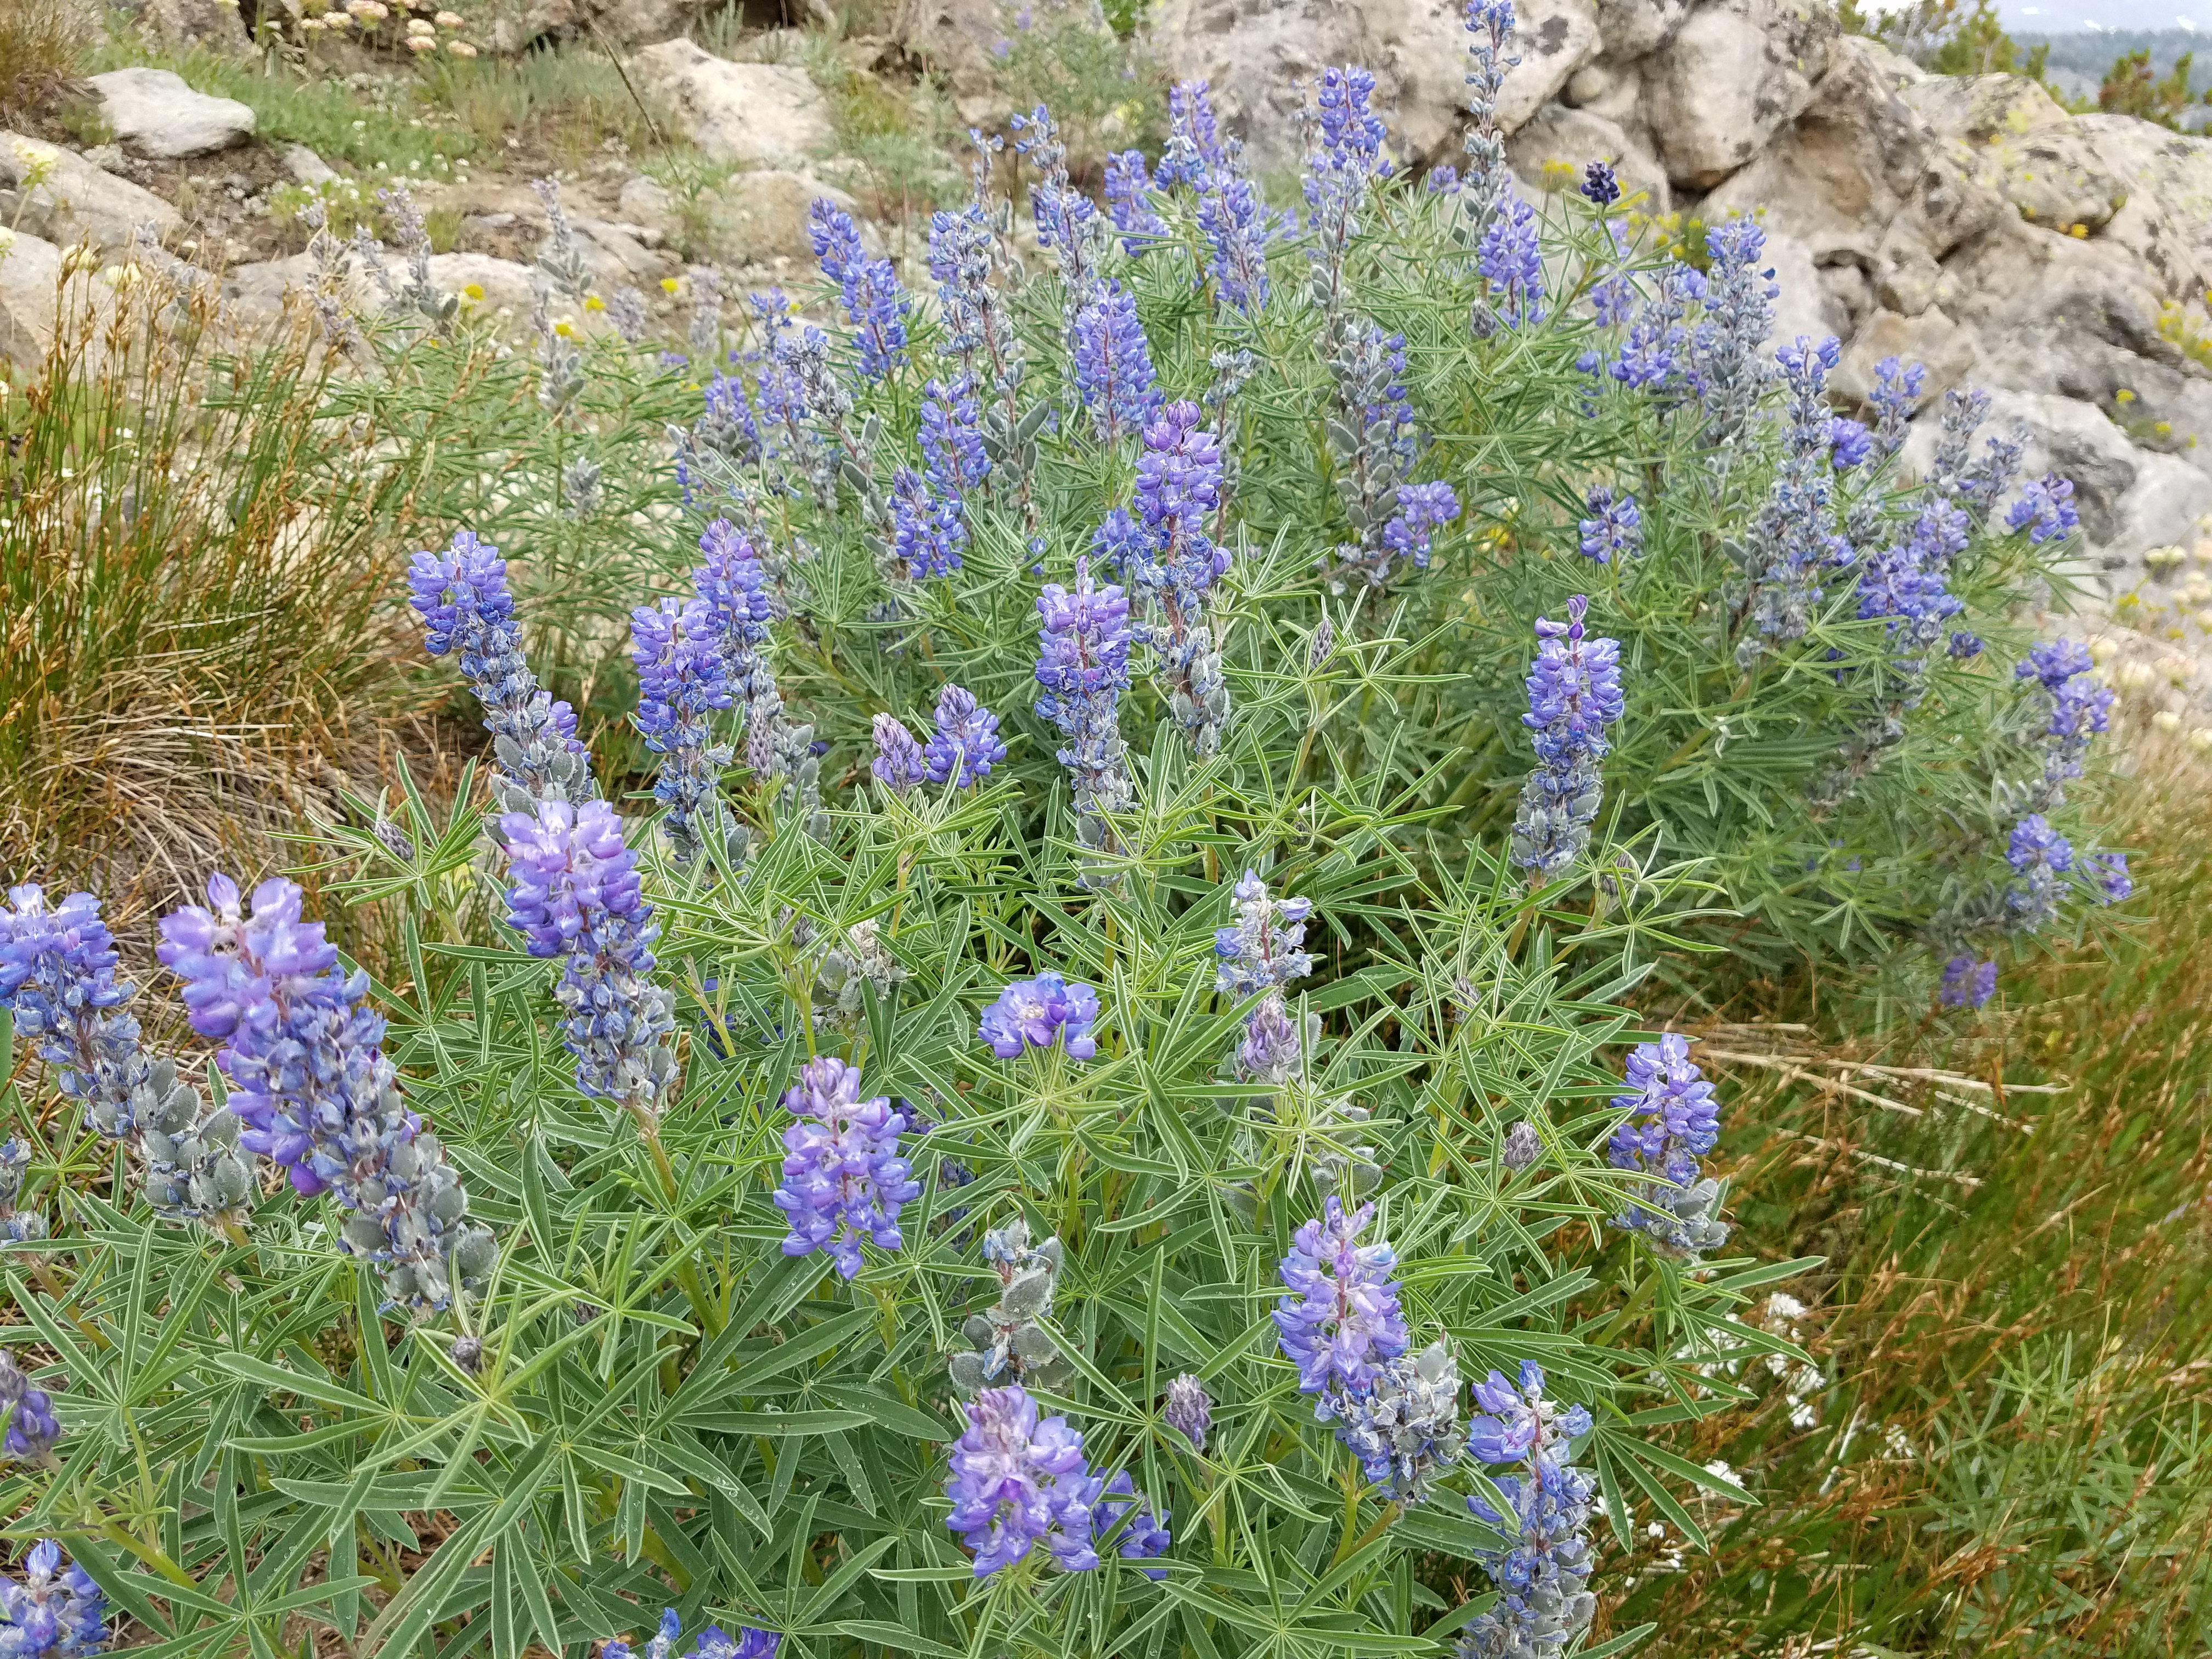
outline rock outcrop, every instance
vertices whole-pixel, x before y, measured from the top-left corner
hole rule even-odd
[[[672,108],[698,149],[717,159],[757,168],[802,166],[832,146],[835,136],[825,99],[804,69],[790,65],[733,62],[713,56],[689,39],[679,37],[637,52],[627,62],[629,75]]]
[[[113,176],[70,151],[0,131],[0,222],[12,224],[23,233],[64,246],[86,240],[112,258],[132,246],[138,226],[149,225],[163,237],[182,226],[182,216],[165,199],[129,181]],[[42,182],[31,185],[24,200],[26,180],[36,169],[46,173]]]
[[[159,159],[180,159],[212,153],[244,143],[254,134],[257,119],[252,107],[236,100],[198,93],[173,71],[143,66],[132,66],[91,76],[91,83],[101,98],[101,113],[122,146],[132,154]]]

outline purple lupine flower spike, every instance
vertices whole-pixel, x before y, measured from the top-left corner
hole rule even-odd
[[[1874,448],[1878,457],[1885,459],[1897,453],[1905,441],[1910,419],[1924,385],[1925,368],[1918,363],[1905,366],[1899,358],[1891,356],[1875,365],[1875,382],[1869,399],[1876,416],[1872,434]]]
[[[1753,219],[1738,216],[1707,230],[1709,265],[1705,294],[1705,322],[1691,339],[1689,384],[1707,413],[1707,441],[1717,445],[1738,435],[1755,407],[1766,379],[1759,352],[1770,334],[1772,302],[1779,295],[1772,268],[1762,265],[1765,233]]]
[[[1169,1510],[1155,1508],[1152,1499],[1136,1491],[1131,1474],[1124,1469],[1103,1483],[1093,1502],[1092,1533],[1101,1538],[1117,1526],[1124,1515],[1134,1511],[1116,1540],[1116,1553],[1124,1559],[1139,1560],[1154,1559],[1164,1554],[1173,1543],[1168,1525],[1172,1517]],[[1158,1581],[1167,1577],[1163,1570],[1139,1568],[1144,1577]]]
[[[775,1659],[783,1638],[781,1633],[742,1626],[733,1636],[712,1625],[702,1630],[680,1659]],[[674,1608],[665,1608],[653,1638],[646,1645],[641,1659],[676,1659],[675,1649],[681,1634],[681,1620]],[[627,1642],[611,1638],[603,1647],[599,1659],[640,1659]]]
[[[2048,714],[2041,737],[2045,750],[2043,787],[2035,794],[2036,805],[2053,805],[2063,799],[2065,783],[2082,775],[2086,757],[2094,737],[2106,731],[2116,693],[2096,677],[2093,659],[2080,641],[2064,639],[2035,644],[2014,672],[2017,680],[2035,682],[2049,700]]]
[[[504,562],[495,548],[465,531],[456,533],[448,551],[415,553],[409,574],[411,605],[424,621],[426,647],[434,657],[457,652],[459,665],[483,709],[483,723],[494,738],[495,796],[504,811],[526,811],[539,799],[584,800],[596,793],[586,749],[576,738],[574,710],[540,688],[523,654]]]
[[[744,710],[745,762],[758,778],[782,785],[781,801],[799,800],[803,809],[813,799],[817,762],[811,752],[812,726],[789,720],[769,662],[770,620],[775,613],[763,565],[750,540],[726,519],[710,523],[700,541],[706,561],[694,574],[696,590],[713,610],[731,694]]]
[[[2057,918],[2062,889],[2058,878],[2073,869],[2075,860],[2071,843],[2039,813],[2030,813],[2014,826],[2008,841],[2006,858],[2018,878],[2007,887],[2004,900],[2011,927],[2033,933]]]
[[[174,1061],[146,1054],[131,1005],[136,988],[116,979],[117,952],[95,896],[79,891],[49,908],[41,887],[27,884],[10,890],[0,909],[0,1005],[13,1011],[18,1032],[34,1040],[62,1095],[79,1102],[89,1125],[102,1136],[125,1144],[143,1164],[143,1188],[155,1212],[171,1221],[201,1220],[217,1231],[234,1230],[253,1200],[252,1170],[237,1151],[240,1119],[227,1111],[206,1112],[199,1091],[179,1079]],[[33,1214],[10,1217],[5,1230],[17,1233],[43,1218]]]
[[[1099,266],[1110,245],[1110,234],[1091,198],[1072,183],[1066,163],[1066,147],[1048,108],[1041,104],[1026,114],[1016,114],[1008,125],[1020,135],[1015,148],[1041,174],[1031,191],[1032,216],[1040,246],[1053,252],[1066,295],[1073,303],[1082,303],[1099,285]]]
[[[1839,472],[1852,470],[1871,459],[1875,452],[1875,441],[1871,432],[1862,422],[1838,416],[1831,421],[1829,430],[1832,466]]]
[[[1148,344],[1137,313],[1134,297],[1115,280],[1102,284],[1076,313],[1073,328],[1071,359],[1077,390],[1101,442],[1109,444],[1140,429],[1161,401]]]
[[[32,1385],[7,1349],[0,1349],[0,1419],[4,1419],[4,1437],[0,1438],[0,1459],[33,1462],[46,1458],[63,1433],[48,1393]]]
[[[1316,93],[1315,109],[1306,116],[1311,134],[1302,189],[1309,208],[1310,255],[1317,268],[1316,285],[1327,307],[1341,304],[1340,277],[1345,251],[1359,229],[1360,217],[1376,180],[1389,177],[1392,165],[1382,151],[1388,129],[1370,106],[1376,86],[1374,74],[1361,66],[1325,66]]]
[[[1718,1141],[1717,1109],[1712,1087],[1688,1056],[1687,1040],[1670,1032],[1656,1043],[1638,1045],[1626,1061],[1626,1080],[1632,1092],[1613,1097],[1613,1108],[1632,1114],[1613,1136],[1607,1157],[1613,1167],[1646,1176],[1635,1191],[1646,1204],[1614,1218],[1613,1224],[1639,1232],[1660,1253],[1693,1263],[1725,1244],[1729,1228],[1712,1213],[1720,1200],[1717,1182],[1701,1175],[1698,1159]]]
[[[1231,891],[1237,924],[1216,930],[1217,993],[1241,1000],[1257,994],[1263,999],[1248,1017],[1245,1037],[1237,1054],[1237,1068],[1244,1076],[1280,1086],[1297,1072],[1303,1048],[1297,1024],[1287,1010],[1287,984],[1311,973],[1313,958],[1303,947],[1304,925],[1313,911],[1310,899],[1273,898],[1255,872],[1249,870]]]
[[[1609,486],[1594,485],[1587,495],[1587,509],[1592,516],[1579,520],[1580,550],[1583,556],[1600,564],[1610,564],[1638,556],[1643,550],[1641,513],[1634,495],[1624,491],[1617,496]]]
[[[1223,469],[1218,435],[1202,427],[1199,405],[1180,400],[1164,406],[1144,425],[1133,500],[1135,518],[1117,510],[1102,524],[1094,539],[1094,551],[1117,558],[1125,580],[1144,603],[1146,620],[1133,629],[1133,637],[1152,647],[1166,699],[1202,760],[1217,751],[1229,714],[1229,692],[1210,615],[1212,589],[1230,566],[1231,556],[1208,536],[1205,520],[1220,504]]]
[[[1401,485],[1395,496],[1397,510],[1382,527],[1380,538],[1384,555],[1384,569],[1397,562],[1424,570],[1430,567],[1434,532],[1458,518],[1462,506],[1450,483],[1439,480]]]
[[[1404,383],[1407,369],[1404,336],[1384,334],[1378,325],[1344,310],[1328,318],[1327,354],[1335,387],[1336,419],[1328,422],[1328,439],[1339,470],[1338,489],[1358,540],[1336,548],[1331,574],[1337,586],[1355,574],[1370,586],[1387,587],[1407,568],[1426,568],[1433,532],[1458,516],[1461,505],[1450,485],[1440,481],[1416,485],[1407,481],[1424,445]]]
[[[858,230],[850,216],[826,198],[817,198],[809,208],[809,239],[825,276],[840,285],[842,306],[858,345],[860,373],[869,380],[883,379],[905,361],[910,300],[897,281],[894,263],[889,258],[869,260],[863,251]]]
[[[1121,234],[1124,251],[1133,257],[1144,253],[1156,240],[1167,235],[1167,223],[1149,203],[1152,183],[1147,173],[1146,158],[1141,151],[1132,149],[1107,157],[1103,191],[1116,229]]]
[[[900,1137],[910,1125],[886,1097],[860,1099],[860,1073],[837,1058],[823,1057],[808,1062],[784,1099],[785,1108],[799,1121],[785,1130],[782,1180],[773,1198],[791,1226],[781,1249],[787,1256],[801,1256],[824,1249],[842,1278],[852,1279],[863,1265],[860,1244],[865,1239],[888,1251],[903,1248],[898,1218],[902,1205],[921,1191],[900,1152]]]
[[[1070,1571],[1096,1570],[1099,1561],[1090,1543],[1095,1515],[1081,1434],[1060,1417],[1043,1419],[1023,1387],[984,1389],[966,1407],[967,1425],[951,1451],[946,1492],[952,1504],[946,1523],[974,1553],[975,1577],[985,1577],[1025,1558],[1036,1545],[1042,1542],[1058,1564]]]
[[[1589,1413],[1580,1405],[1563,1409],[1544,1396],[1545,1377],[1540,1366],[1523,1361],[1516,1387],[1495,1370],[1474,1387],[1476,1402],[1484,1411],[1472,1424],[1468,1450],[1486,1463],[1522,1463],[1522,1473],[1492,1477],[1510,1508],[1502,1515],[1479,1496],[1468,1498],[1468,1511],[1514,1541],[1506,1550],[1477,1550],[1475,1559],[1499,1589],[1498,1601],[1470,1622],[1459,1651],[1467,1656],[1532,1656],[1559,1653],[1592,1620],[1596,1598],[1584,1588],[1594,1562],[1587,1534],[1599,1489],[1588,1473],[1565,1462],[1570,1443],[1593,1426]]]
[[[969,534],[957,499],[939,495],[921,474],[903,465],[896,470],[890,490],[893,550],[899,562],[899,574],[907,582],[945,576],[960,569]]]
[[[978,1036],[1000,1059],[1012,1059],[1026,1049],[1063,1048],[1071,1058],[1085,1061],[1095,1057],[1097,1046],[1091,1030],[1100,1011],[1097,992],[1085,984],[1066,981],[1059,973],[1048,971],[1031,979],[1010,983],[981,1014]]]
[[[555,994],[564,1012],[564,1042],[575,1059],[574,1078],[580,1092],[613,1101],[650,1127],[674,1075],[672,996],[651,979],[657,963],[650,948],[660,933],[650,904],[644,900],[620,819],[605,802],[545,803],[536,814],[511,814],[501,825],[509,842],[513,884],[507,896],[509,924],[525,934],[530,955],[565,959]]]
[[[702,843],[700,816],[711,811],[717,779],[733,757],[730,748],[712,743],[711,715],[735,702],[721,642],[726,634],[712,603],[696,597],[688,603],[672,599],[632,611],[632,659],[641,676],[637,724],[648,750],[662,757],[653,793],[667,810],[662,824],[679,865],[696,859]]]
[[[1509,186],[1501,197],[1484,233],[1479,248],[1479,269],[1486,280],[1488,292],[1474,310],[1474,329],[1479,335],[1492,333],[1499,326],[1510,330],[1535,327],[1547,316],[1542,266],[1534,210],[1518,191]]]
[[[386,1022],[368,1006],[368,972],[345,972],[320,923],[303,921],[301,890],[285,879],[262,883],[245,911],[236,884],[218,873],[207,883],[208,907],[186,906],[161,919],[159,959],[184,982],[183,997],[194,1030],[223,1042],[216,1060],[231,1084],[226,1104],[245,1124],[240,1144],[286,1167],[295,1189],[307,1196],[331,1190],[348,1212],[336,1235],[340,1250],[374,1264],[394,1304],[439,1310],[489,1270],[496,1249],[489,1230],[466,1223],[466,1196],[439,1142],[401,1097],[396,1069],[380,1048]]]
[[[1986,1005],[1995,993],[1999,966],[1993,958],[1978,962],[1971,954],[1960,953],[1945,963],[1938,997],[1943,1006],[1978,1010]]]
[[[1522,720],[1532,732],[1540,765],[1524,786],[1512,833],[1512,857],[1516,864],[1547,881],[1572,864],[1587,846],[1602,793],[1598,765],[1611,748],[1605,732],[1625,711],[1616,641],[1583,636],[1587,598],[1577,594],[1570,600],[1567,624],[1538,619],[1539,653],[1527,683],[1531,710]]]
[[[1826,375],[1840,360],[1840,343],[1832,337],[1818,341],[1802,336],[1775,354],[1790,393],[1784,459],[1769,495],[1747,538],[1745,562],[1752,582],[1747,612],[1757,637],[1747,635],[1737,648],[1738,661],[1747,666],[1768,646],[1802,638],[1823,594],[1823,573],[1850,561],[1853,551],[1833,525],[1834,481],[1831,459],[1832,419],[1827,405]]]
[[[1179,1374],[1170,1383],[1161,1419],[1189,1442],[1194,1449],[1203,1451],[1211,1428],[1211,1401],[1200,1380],[1194,1374]]]
[[[1403,1353],[1378,1366],[1373,1388],[1336,1406],[1338,1438],[1359,1462],[1367,1480],[1384,1487],[1396,1502],[1410,1504],[1425,1502],[1437,1477],[1455,1462],[1463,1447],[1459,1429],[1460,1377],[1449,1342],[1439,1340],[1416,1354]]]
[[[1168,95],[1171,133],[1156,176],[1156,183],[1163,191],[1179,185],[1195,190],[1202,188],[1207,176],[1228,160],[1211,102],[1209,83],[1202,79],[1175,82]]]
[[[2074,502],[2075,486],[2071,481],[2049,472],[2028,484],[2007,514],[2007,526],[2014,532],[2027,530],[2030,544],[2037,545],[2069,535],[2080,527],[2080,516]]]
[[[1087,558],[1079,558],[1073,589],[1048,583],[1036,602],[1041,621],[1040,653],[1035,676],[1042,690],[1035,705],[1036,714],[1056,725],[1069,741],[1056,757],[1070,775],[1078,818],[1078,837],[1088,847],[1104,847],[1109,836],[1105,816],[1133,810],[1134,797],[1117,721],[1120,696],[1129,686],[1128,656],[1132,638],[1127,600],[1120,586],[1093,585]]]
[[[896,794],[904,795],[927,776],[927,767],[921,746],[902,722],[886,712],[873,716],[872,728],[877,753],[871,765],[872,774]]]
[[[1466,77],[1470,121],[1463,146],[1470,161],[1460,192],[1477,236],[1486,228],[1494,204],[1511,183],[1505,156],[1505,130],[1498,112],[1498,99],[1505,78],[1520,59],[1506,54],[1516,23],[1511,0],[1468,0],[1464,8],[1464,26],[1472,38],[1469,46],[1472,66]]]
[[[35,1544],[25,1557],[23,1581],[0,1577],[0,1652],[9,1659],[72,1659],[100,1653],[107,1643],[106,1595],[82,1567],[72,1563],[62,1571],[63,1558],[58,1542],[48,1538]]]
[[[2077,861],[2078,866],[2095,889],[2102,903],[2108,905],[2122,902],[2132,896],[2135,886],[2129,871],[2127,855],[2124,854],[2088,854]]]
[[[1370,1390],[1379,1364],[1404,1352],[1408,1340],[1395,1283],[1388,1276],[1397,1258],[1386,1240],[1363,1246],[1357,1241],[1375,1214],[1371,1203],[1346,1214],[1339,1198],[1327,1199],[1323,1218],[1303,1223],[1294,1236],[1292,1252],[1280,1263],[1279,1276],[1288,1290],[1273,1313],[1281,1350],[1298,1370],[1300,1392],[1318,1395],[1317,1415],[1332,1415],[1336,1401]]]
[[[980,424],[980,408],[970,376],[962,374],[948,382],[933,379],[926,384],[921,412],[920,442],[925,459],[925,474],[934,494],[957,505],[983,487],[992,471]]]
[[[997,738],[999,718],[962,687],[948,685],[941,691],[936,710],[935,728],[923,751],[929,782],[963,789],[979,784],[1007,754],[1006,745]]]

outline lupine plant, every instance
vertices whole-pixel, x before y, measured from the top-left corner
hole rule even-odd
[[[649,512],[658,577],[625,597],[638,698],[628,725],[578,720],[530,658],[548,584],[513,585],[501,499],[416,562],[392,606],[489,732],[487,789],[470,774],[441,822],[409,781],[399,817],[325,826],[321,890],[222,875],[161,918],[159,963],[121,963],[91,897],[16,888],[0,937],[0,985],[52,1103],[14,1113],[4,1268],[37,1358],[0,1363],[11,1534],[67,1541],[82,1585],[40,1544],[6,1606],[27,1649],[95,1642],[106,1600],[179,1656],[296,1647],[302,1620],[357,1652],[670,1659],[803,1655],[1554,1655],[1607,1627],[1596,1536],[1646,1503],[1697,1543],[1688,1486],[1745,1496],[1668,1448],[1664,1433],[1749,1395],[1693,1364],[1716,1346],[1796,1352],[1732,1310],[1796,1268],[1726,1216],[1722,1098],[1683,1032],[1645,1030],[1628,1000],[1724,928],[1747,950],[1874,959],[1919,999],[1966,1011],[1994,993],[1999,953],[2129,893],[2077,810],[2110,697],[2063,641],[2027,651],[2005,618],[2073,532],[2064,481],[2016,486],[2017,442],[1954,395],[1918,481],[1900,471],[1917,371],[1885,364],[1864,424],[1829,408],[1832,341],[1772,341],[1757,223],[1715,226],[1698,268],[1640,246],[1609,171],[1540,204],[1506,172],[1494,102],[1514,50],[1508,0],[1477,0],[1466,168],[1402,178],[1358,66],[1331,68],[1316,94],[1303,212],[1269,208],[1196,83],[1176,88],[1165,152],[1116,157],[1103,209],[1074,185],[1048,110],[977,146],[973,198],[932,221],[923,295],[827,204],[811,217],[822,285],[750,297],[750,332],[731,342],[708,271],[684,352],[544,331],[534,406],[562,444],[592,445],[599,367],[688,390]],[[575,456],[534,473],[577,555],[614,471]],[[333,350],[456,351],[473,325],[448,315],[332,333]],[[325,923],[348,901],[397,918],[388,963],[343,957]],[[548,299],[583,282],[559,219],[542,265]],[[161,1022],[123,1012],[133,981],[177,996]]]

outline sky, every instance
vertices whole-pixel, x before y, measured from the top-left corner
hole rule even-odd
[[[2212,37],[2212,0],[1998,0],[1997,9],[2007,28],[2019,32],[2052,33],[2100,27],[2119,29],[2198,28]]]

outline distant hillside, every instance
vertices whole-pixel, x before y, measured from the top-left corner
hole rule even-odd
[[[2181,28],[2124,30],[2099,28],[2045,34],[2012,30],[2013,40],[2025,51],[2041,45],[2049,46],[2046,78],[2069,96],[2094,98],[2105,76],[2118,58],[2138,50],[2148,50],[2155,74],[2168,74],[2179,56],[2187,52],[2195,54],[2190,81],[2192,95],[2201,98],[2212,85],[2212,35]]]

